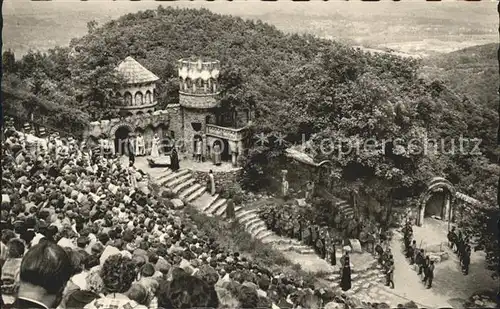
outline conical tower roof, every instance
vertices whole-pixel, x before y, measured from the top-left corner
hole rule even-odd
[[[154,74],[141,65],[141,64],[131,57],[130,56],[120,63],[116,69],[118,73],[120,73],[125,79],[125,83],[129,84],[148,83],[156,81],[160,79]]]

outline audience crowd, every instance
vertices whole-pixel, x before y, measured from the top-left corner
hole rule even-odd
[[[221,246],[200,229],[181,211],[173,209],[168,201],[139,188],[137,182],[148,180],[143,173],[122,165],[115,156],[107,156],[72,139],[63,140],[52,134],[46,142],[34,144],[29,142],[25,135],[9,127],[4,130],[4,146],[2,150],[1,265],[2,308],[128,308],[189,308],[198,307],[221,308],[301,308],[322,306],[329,302],[342,303],[347,301],[335,297],[330,291],[308,286],[301,280],[277,273]]]

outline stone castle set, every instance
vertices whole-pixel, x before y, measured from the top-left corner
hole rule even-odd
[[[117,70],[125,79],[125,86],[114,94],[123,104],[115,107],[123,117],[114,119],[92,122],[85,135],[87,139],[97,141],[102,138],[114,144],[114,151],[119,151],[119,141],[124,140],[131,134],[136,135],[141,134],[144,138],[146,149],[150,149],[155,133],[165,145],[174,142],[188,158],[200,152],[203,160],[211,160],[214,148],[221,149],[222,161],[231,161],[235,167],[238,161],[238,156],[244,152],[245,133],[247,126],[251,123],[252,113],[249,109],[241,109],[229,110],[221,108],[218,98],[220,91],[218,80],[221,68],[219,61],[207,61],[182,59],[178,61],[179,87],[179,104],[168,104],[165,109],[158,110],[158,93],[155,84],[161,79],[130,57],[128,57],[118,65]]]

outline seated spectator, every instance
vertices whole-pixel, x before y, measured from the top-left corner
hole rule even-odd
[[[132,300],[136,301],[137,303],[146,307],[149,306],[149,294],[146,288],[140,284],[136,283],[133,283],[131,287],[125,294]]]
[[[2,296],[3,300],[5,304],[12,304],[15,300],[15,296],[17,292],[19,285],[19,276],[20,268],[25,249],[24,243],[19,239],[14,238],[10,240],[7,246],[8,254],[7,258],[1,270]]]
[[[88,304],[99,297],[99,295],[93,292],[84,290],[76,290],[69,294],[68,296],[65,304],[65,308],[70,309],[82,309]]]
[[[136,301],[132,300],[125,294],[130,288],[137,275],[135,270],[135,266],[131,259],[124,257],[120,254],[116,254],[107,258],[102,267],[100,272],[100,276],[102,279],[106,296],[95,300],[85,306],[86,309],[127,308],[142,308]]]

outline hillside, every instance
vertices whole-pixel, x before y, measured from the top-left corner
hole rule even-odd
[[[438,79],[447,85],[450,89],[459,94],[466,97],[470,101],[466,104],[470,107],[470,113],[474,115],[469,120],[469,128],[475,129],[483,128],[473,136],[484,140],[484,146],[489,149],[489,156],[491,160],[496,160],[495,150],[496,146],[496,135],[498,123],[498,116],[497,112],[498,106],[498,86],[500,82],[498,71],[498,62],[497,58],[498,44],[491,44],[481,45],[463,49],[454,52],[424,59],[421,71],[421,76],[428,79]]]
[[[453,52],[425,59],[423,62],[423,73],[428,78],[434,79],[438,78],[445,82],[450,87],[455,90],[459,91],[471,99],[485,103],[488,107],[496,110],[498,97],[497,92],[499,81],[497,53],[498,49],[497,43],[488,44],[470,47]]]

